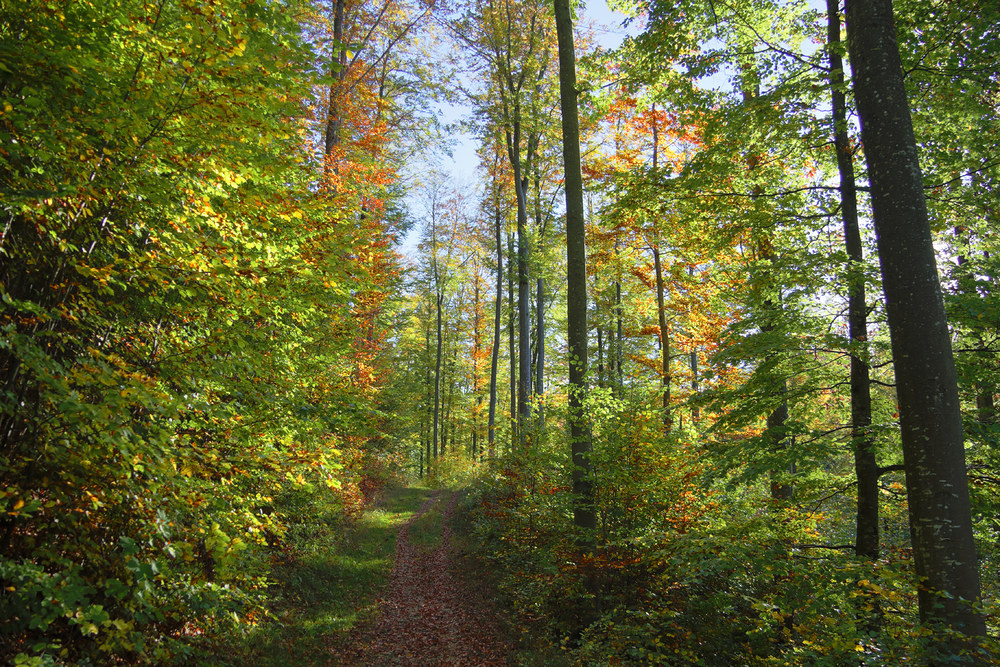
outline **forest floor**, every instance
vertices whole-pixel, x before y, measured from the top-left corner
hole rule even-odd
[[[362,514],[348,531],[323,529],[324,516],[311,517],[312,525],[299,540],[301,547],[278,570],[279,587],[273,600],[271,617],[240,647],[232,647],[218,658],[225,664],[265,667],[294,665],[314,667],[484,666],[513,664],[513,642],[507,640],[495,607],[494,592],[472,547],[458,527],[462,519],[458,509],[461,492],[400,487],[384,489],[379,500]]]

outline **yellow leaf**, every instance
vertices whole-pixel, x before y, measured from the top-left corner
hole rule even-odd
[[[15,503],[13,507],[13,510],[18,510],[24,507],[25,503],[23,499],[18,499]]]

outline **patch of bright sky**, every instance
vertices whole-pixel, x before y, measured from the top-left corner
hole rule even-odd
[[[451,135],[450,155],[440,155],[436,165],[429,159],[426,164],[417,165],[415,171],[427,172],[433,169],[443,174],[450,179],[452,185],[461,190],[473,190],[478,182],[477,138],[470,133],[456,132]],[[627,15],[610,8],[606,0],[590,0],[581,12],[583,24],[588,24],[599,45],[608,50],[616,48],[628,37],[639,33],[635,26],[623,27]],[[417,218],[417,223],[402,244],[401,249],[402,254],[413,262],[417,256],[416,249],[421,231],[420,216],[424,213],[419,194],[415,192],[407,199],[411,215]],[[471,115],[472,110],[466,105],[441,103],[439,109],[441,122],[449,124],[459,123]]]

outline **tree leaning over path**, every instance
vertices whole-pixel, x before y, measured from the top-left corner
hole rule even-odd
[[[924,195],[922,177],[901,68],[891,0],[847,0],[848,45],[863,141],[871,185],[873,210],[896,377],[911,533],[916,573],[920,580],[918,596],[921,621],[930,626],[945,625],[968,635],[985,635],[985,621],[973,606],[981,598],[964,455],[962,420],[955,370]],[[961,646],[948,646],[956,652]]]

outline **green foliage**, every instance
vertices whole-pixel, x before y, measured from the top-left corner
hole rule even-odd
[[[59,3],[35,0],[0,8],[0,119],[6,139],[0,157],[4,233],[0,245],[0,450],[0,499],[6,510],[0,522],[1,659],[34,662],[171,664],[193,660],[203,639],[243,632],[261,612],[274,551],[294,526],[295,497],[324,493],[344,512],[357,505],[370,477],[360,471],[358,447],[374,430],[371,386],[354,378],[357,326],[349,304],[368,278],[339,259],[360,243],[349,211],[316,196],[304,135],[308,128],[307,105],[318,82],[300,21],[305,3]],[[349,419],[351,437],[335,436]],[[364,417],[344,416],[355,403]]]
[[[431,494],[428,490],[390,485],[381,492],[378,502],[353,518],[345,517],[342,506],[334,494],[296,494],[277,502],[290,516],[289,525],[273,568],[274,585],[259,615],[234,646],[231,638],[218,638],[211,650],[211,662],[238,665],[326,665],[330,649],[348,640],[350,633],[375,614],[378,594],[384,589],[392,568],[396,534]]]

